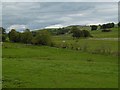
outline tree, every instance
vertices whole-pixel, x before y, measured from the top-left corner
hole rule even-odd
[[[41,31],[37,32],[35,37],[33,38],[32,43],[38,45],[51,45],[52,42],[50,33],[46,30]]]
[[[81,31],[83,32],[85,38],[86,37],[91,37],[90,32],[86,30]]]
[[[76,27],[74,26],[73,28],[72,26],[71,33],[73,33],[72,36],[76,38],[79,38],[84,36],[83,32]]]
[[[5,29],[2,27],[0,27],[0,41],[4,41],[2,42],[6,41],[7,35]]]
[[[68,33],[69,29],[67,28],[61,28],[57,29],[57,35]]]
[[[91,31],[96,30],[97,30],[98,26],[96,25],[91,25],[90,28],[91,26]]]
[[[105,29],[112,28],[116,25],[113,23],[109,23],[101,25],[101,29]]]
[[[118,27],[120,27],[120,22],[118,22]]]
[[[22,33],[20,37],[21,37],[21,42],[25,43],[26,44],[30,44],[33,37],[32,32],[31,33],[29,29],[26,29],[25,32]]]
[[[116,25],[114,23],[111,23],[111,28],[112,28]]]
[[[102,24],[100,28],[102,29],[106,29],[107,27],[106,23],[105,25],[104,23],[103,26]]]
[[[8,33],[9,39],[11,42],[19,42],[20,40],[20,33],[19,33],[14,29],[13,29]]]

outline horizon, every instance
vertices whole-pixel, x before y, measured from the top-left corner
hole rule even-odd
[[[12,28],[8,30],[6,28],[2,27],[0,28],[4,28],[6,32],[7,33],[8,33],[13,29],[14,29],[18,32],[19,32],[23,33],[26,29],[30,29],[28,30],[33,31],[43,30],[47,29],[45,30],[50,29],[55,29],[64,28],[72,26],[76,26],[89,27],[92,25],[96,25],[97,26],[109,23],[114,23],[116,25],[119,23],[117,22],[118,23],[112,22],[109,22],[100,24],[95,24],[83,25],[71,25],[60,27],[48,27],[35,29],[26,28],[19,30],[20,29],[17,30],[16,28]]]

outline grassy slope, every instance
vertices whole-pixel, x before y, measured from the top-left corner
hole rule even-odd
[[[75,87],[84,87],[88,88],[95,87],[99,88],[102,87],[113,87],[118,87],[117,83],[118,77],[117,73],[118,69],[117,63],[118,59],[116,56],[109,56],[93,54],[90,54],[77,51],[64,49],[60,49],[48,47],[38,46],[28,46],[21,44],[4,43],[3,46],[3,87],[35,87],[33,88],[40,87],[52,88],[55,87],[70,87],[68,88]]]
[[[92,34],[94,38],[118,38],[118,28],[117,27],[115,28],[111,28],[112,31],[110,32],[101,32],[101,30],[93,31],[91,31],[91,35]]]
[[[75,43],[76,47],[82,47],[87,46],[88,51],[90,51],[98,49],[103,47],[106,48],[110,49],[111,52],[117,52],[118,50],[118,41],[114,40],[94,40],[97,38],[118,38],[118,28],[112,28],[111,30],[113,31],[109,32],[101,32],[100,30],[94,31],[90,31],[90,32],[93,37],[93,39],[82,39],[84,38],[79,39],[77,43],[76,44],[76,40],[73,40],[72,36],[67,34],[68,35],[64,35],[54,36],[53,38],[54,42],[59,45],[63,44],[62,40],[63,42],[65,39],[66,42],[65,43],[69,45],[73,44],[74,45]]]

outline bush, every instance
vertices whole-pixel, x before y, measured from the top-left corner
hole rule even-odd
[[[39,45],[52,45],[52,43],[51,36],[49,32],[45,30],[41,31],[40,31],[36,33],[36,35],[32,40],[32,44]]]
[[[83,29],[83,33],[84,37],[91,37],[90,33],[88,32],[90,31],[84,30]]]
[[[33,37],[32,32],[31,33],[29,29],[26,29],[25,32],[20,34],[20,38],[22,43],[29,44],[30,44]]]
[[[19,42],[20,40],[20,33],[18,32],[14,29],[13,29],[8,33],[9,37],[9,40],[12,42]]]
[[[98,26],[96,25],[92,25],[90,26],[92,31],[95,30],[97,30]]]
[[[5,42],[7,38],[7,35],[5,29],[2,27],[0,27],[0,42],[3,41],[1,42]]]

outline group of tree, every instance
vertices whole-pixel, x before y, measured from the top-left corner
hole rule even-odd
[[[58,28],[54,29],[56,28],[52,29],[53,28],[49,29],[45,29],[47,30],[53,35],[60,35],[68,33],[70,30],[69,28],[64,27],[62,28]]]
[[[43,45],[51,45],[52,43],[51,36],[49,32],[45,30],[43,30],[36,32],[32,32],[28,29],[26,29],[23,33],[19,32],[18,32],[14,29],[12,29],[8,34],[9,40],[12,42],[18,42],[28,44]]]
[[[56,35],[65,34],[69,32],[71,30],[67,28],[59,28],[56,33]]]
[[[91,26],[91,31],[96,30],[97,30],[98,26],[96,25],[91,25],[90,28]]]
[[[120,27],[120,22],[118,22],[118,27]]]
[[[115,27],[115,24],[113,23],[106,23],[108,24],[96,25],[91,25],[90,28],[91,26],[91,31],[96,30],[98,30],[98,27],[100,27],[100,29],[104,31],[108,30],[109,32],[109,29]],[[118,24],[119,26],[119,23]]]
[[[46,30],[41,30],[43,31],[38,31],[35,36],[34,36],[32,40],[32,44],[39,45],[39,44],[42,45],[52,45],[53,41],[52,43],[52,38],[50,33]]]
[[[106,23],[108,24],[104,24],[100,26],[101,29],[105,29],[112,28],[116,25],[113,23]]]
[[[2,27],[0,27],[0,41],[6,41],[7,37],[7,35],[5,29]]]
[[[86,37],[91,37],[91,33],[90,35],[89,31],[85,30],[81,30],[78,28],[74,26],[74,27],[71,28],[71,32],[73,37],[75,38]]]

